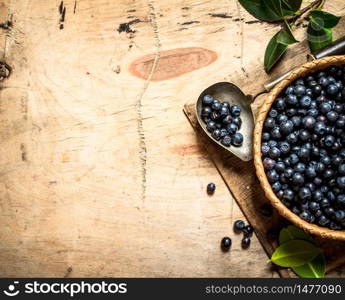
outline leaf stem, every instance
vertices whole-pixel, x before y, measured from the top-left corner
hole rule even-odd
[[[288,22],[291,24],[293,24],[306,13],[310,11],[311,9],[316,8],[320,8],[323,6],[324,2],[324,0],[314,0],[314,1],[302,9],[300,10],[299,14],[296,15],[290,18],[288,18]]]

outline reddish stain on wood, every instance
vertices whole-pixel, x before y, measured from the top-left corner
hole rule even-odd
[[[184,145],[180,145],[172,147],[171,150],[172,153],[184,156],[185,155],[197,155],[206,154],[206,151],[203,145],[199,144],[188,144]]]
[[[194,47],[189,47],[187,48],[181,48],[173,49],[161,52],[154,73],[152,74],[151,81],[159,81],[174,78],[209,65],[214,62],[217,58],[216,52],[204,48]],[[149,54],[137,59],[130,65],[129,70],[132,74],[140,78],[147,80],[150,75],[155,58],[155,54]]]

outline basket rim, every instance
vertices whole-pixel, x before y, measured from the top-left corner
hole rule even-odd
[[[341,240],[345,240],[345,230],[340,231],[332,230],[328,228],[309,223],[303,220],[283,204],[273,191],[265,173],[262,160],[261,147],[261,139],[264,120],[265,120],[269,110],[277,97],[285,87],[298,78],[312,72],[326,68],[332,65],[341,65],[345,64],[345,55],[339,56],[331,56],[308,62],[298,67],[292,71],[290,75],[273,88],[265,99],[256,116],[256,121],[253,138],[254,138],[253,144],[254,162],[257,176],[264,191],[265,195],[269,200],[272,205],[278,212],[281,216],[287,219],[295,225],[311,234],[326,238]]]

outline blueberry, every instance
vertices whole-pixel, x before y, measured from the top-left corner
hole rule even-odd
[[[301,200],[303,204],[304,203],[310,200],[311,198],[311,193],[310,189],[306,187],[303,187],[299,189],[298,196],[300,200]]]
[[[315,177],[313,181],[314,184],[317,185],[321,185],[322,183],[322,179],[319,177]]]
[[[243,143],[243,135],[240,133],[239,132],[235,133],[232,137],[232,145],[236,147],[238,147],[242,145]]]
[[[229,124],[228,124],[226,128],[228,133],[231,135],[237,132],[238,130],[238,128],[235,124],[231,123]]]
[[[213,132],[216,128],[216,123],[214,121],[210,120],[207,124],[207,129],[209,132]]]
[[[229,109],[226,107],[222,106],[220,110],[220,116],[223,117],[227,117],[225,116],[229,115]]]
[[[212,109],[208,106],[207,106],[203,108],[201,112],[201,114],[203,117],[207,117],[212,113]]]
[[[283,196],[282,197],[284,200],[291,201],[294,199],[295,195],[295,193],[290,189],[285,189],[283,193]]]
[[[286,110],[286,115],[291,118],[291,117],[296,116],[297,112],[298,113],[297,109],[293,108],[290,108]]]
[[[338,170],[339,174],[344,175],[345,175],[345,164],[341,164],[340,166],[339,164]]]
[[[241,240],[241,245],[243,249],[246,249],[250,246],[251,240],[249,237],[243,237],[242,242]]]
[[[267,173],[267,178],[270,183],[274,183],[278,181],[279,179],[279,175],[276,170],[272,169],[274,170],[269,170]]]
[[[212,111],[210,115],[211,120],[212,120],[217,122],[220,117],[220,113],[216,111]]]
[[[322,192],[320,191],[322,190],[315,190],[312,195],[313,200],[317,202],[320,202],[323,198],[324,196]]]
[[[229,147],[231,144],[232,140],[231,136],[227,135],[226,135],[222,138],[221,142],[224,146]]]
[[[211,106],[213,110],[217,111],[221,109],[222,105],[221,105],[220,101],[219,101],[216,99],[215,99],[212,104],[212,106]]]
[[[294,126],[293,122],[289,120],[286,121],[281,123],[279,127],[281,133],[285,135],[287,135],[293,132]]]
[[[307,222],[310,222],[311,217],[309,212],[305,211],[304,211],[299,214],[300,218]]]
[[[314,95],[320,95],[322,91],[322,86],[317,84],[315,81],[316,85],[312,87],[312,91]]]
[[[299,135],[298,136],[301,141],[305,142],[309,140],[311,136],[309,131],[305,129],[303,129],[299,131]]]
[[[279,181],[276,182],[271,186],[273,191],[276,193],[280,191],[282,187]]]
[[[336,199],[336,200],[339,205],[343,205],[344,207],[345,203],[345,194],[339,194]]]
[[[312,100],[311,97],[307,96],[303,96],[300,101],[300,106],[303,108],[309,108],[311,104]]]
[[[300,173],[304,173],[306,169],[306,167],[304,163],[297,163],[294,167],[294,169],[295,171]]]
[[[303,160],[308,160],[310,156],[310,150],[305,147],[301,147],[298,153],[298,157]]]
[[[329,83],[328,79],[324,76],[323,76],[319,78],[318,83],[324,87],[326,87]]]
[[[247,236],[252,234],[254,230],[252,226],[250,225],[248,225],[244,227],[243,231],[246,236],[247,234]]]
[[[274,118],[278,116],[278,111],[274,109],[272,109],[270,110],[268,115],[270,116],[268,117]]]
[[[278,161],[275,166],[275,170],[279,173],[283,173],[284,172],[286,167],[284,163],[285,162],[279,161]]]
[[[322,215],[321,215],[318,220],[318,224],[322,226],[326,226],[330,221],[329,220],[326,216]]]
[[[230,248],[232,244],[232,242],[230,238],[228,237],[224,237],[221,241],[221,249],[224,251],[228,251]]]
[[[331,122],[333,123],[337,120],[338,116],[338,113],[335,111],[329,111],[326,115],[327,119]]]
[[[215,129],[212,133],[212,137],[217,140],[220,140],[221,136],[221,132],[220,129]]]
[[[306,89],[304,85],[299,84],[297,85],[296,85],[294,89],[294,93],[298,96],[302,96],[305,95],[306,91]]]
[[[230,109],[231,115],[235,117],[238,117],[241,113],[241,108],[237,105],[232,105]]]
[[[226,108],[230,109],[230,103],[226,101],[222,103],[222,107],[226,107]]]
[[[325,134],[326,132],[326,125],[322,122],[317,122],[315,123],[314,132],[317,134],[321,136]]]
[[[284,122],[288,121],[289,117],[288,119],[287,115],[283,114],[281,114],[276,117],[278,118],[276,118],[279,125]]]
[[[337,94],[339,90],[338,86],[335,84],[331,84],[330,85],[329,84],[327,88],[327,92],[329,95],[333,95],[332,96]]]
[[[235,117],[234,119],[233,117],[232,123],[236,125],[238,128],[239,129],[241,129],[242,121],[243,120],[239,117]]]
[[[332,157],[332,165],[336,166],[340,166],[342,164],[343,160],[343,158],[339,157],[341,156],[336,155]]]
[[[344,189],[345,187],[345,176],[341,176],[343,177],[338,177],[336,180],[337,184],[339,187]]]
[[[309,209],[311,212],[315,212],[320,209],[320,207],[319,203],[315,202],[309,202],[308,205]]]
[[[308,178],[315,178],[317,175],[315,166],[310,165],[306,168],[305,173]]]
[[[294,133],[289,134],[286,138],[287,142],[291,144],[293,144],[297,143],[298,139],[298,134]]]
[[[207,186],[207,194],[211,195],[214,194],[216,187],[217,186],[213,183],[209,183]]]
[[[314,127],[316,123],[316,121],[314,117],[310,116],[307,116],[302,119],[302,123],[305,128],[310,129],[314,128]]]
[[[280,128],[278,127],[274,127],[270,132],[270,133],[272,137],[272,138],[277,139],[283,138],[282,137],[282,133],[281,135]]]
[[[334,216],[336,221],[341,222],[345,220],[345,211],[343,210],[337,210],[339,211],[335,211]]]
[[[209,105],[213,103],[214,99],[214,98],[209,95],[205,95],[202,100],[202,103],[205,105]]]
[[[300,173],[295,173],[292,178],[292,183],[297,186],[302,186],[305,182],[304,176]]]
[[[331,169],[327,169],[323,172],[322,176],[323,174],[323,178],[327,179],[331,179],[334,175],[334,171]]]
[[[221,138],[226,137],[224,136],[228,135],[228,132],[225,128],[221,128],[220,130],[220,134]]]
[[[298,100],[296,95],[292,94],[288,94],[286,97],[286,101],[289,105],[294,106],[298,104]]]
[[[288,154],[289,153],[291,148],[289,143],[285,141],[281,142],[278,145],[278,147],[280,151],[283,155],[286,154]]]
[[[298,163],[299,161],[299,156],[298,158],[297,154],[294,154],[294,153],[289,156],[289,161],[291,165],[294,165]]]
[[[335,140],[334,136],[330,135],[328,135],[324,137],[323,142],[326,147],[332,147],[335,141]]]
[[[272,159],[267,157],[267,159],[266,157],[263,161],[264,168],[267,170],[271,170],[275,168],[276,162],[276,161]]]
[[[319,115],[319,113],[318,109],[314,108],[310,109],[307,111],[307,113],[308,115],[315,118]]]
[[[319,107],[320,111],[322,114],[326,114],[330,111],[331,111],[332,108],[330,104],[326,102],[324,102],[320,104]]]
[[[231,123],[233,119],[230,115],[227,115],[227,116],[223,118],[222,122],[224,123],[222,124],[226,124],[226,125]]]
[[[270,148],[267,144],[262,144],[261,149],[262,154],[265,156],[267,156],[269,154]]]
[[[295,93],[294,92],[294,87],[292,86],[288,86],[285,91],[286,96],[287,95]]]
[[[282,98],[277,98],[274,104],[274,107],[279,111],[284,111],[286,107],[285,100]]]
[[[245,226],[245,224],[242,220],[238,220],[234,222],[234,231],[237,231],[238,232],[243,230]]]

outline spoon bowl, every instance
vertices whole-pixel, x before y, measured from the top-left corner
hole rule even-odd
[[[254,120],[250,104],[253,97],[245,95],[235,84],[227,82],[220,82],[210,86],[202,92],[197,101],[196,106],[196,111],[197,119],[201,127],[208,137],[220,146],[244,161],[250,161],[253,157],[252,149],[253,147],[253,138]],[[205,95],[209,95],[222,102],[228,101],[231,105],[235,104],[241,107],[241,113],[240,117],[242,120],[242,125],[239,131],[244,137],[242,146],[238,147],[233,146],[227,147],[222,144],[213,138],[210,132],[207,130],[205,122],[201,119],[201,111],[203,106],[202,101]]]

